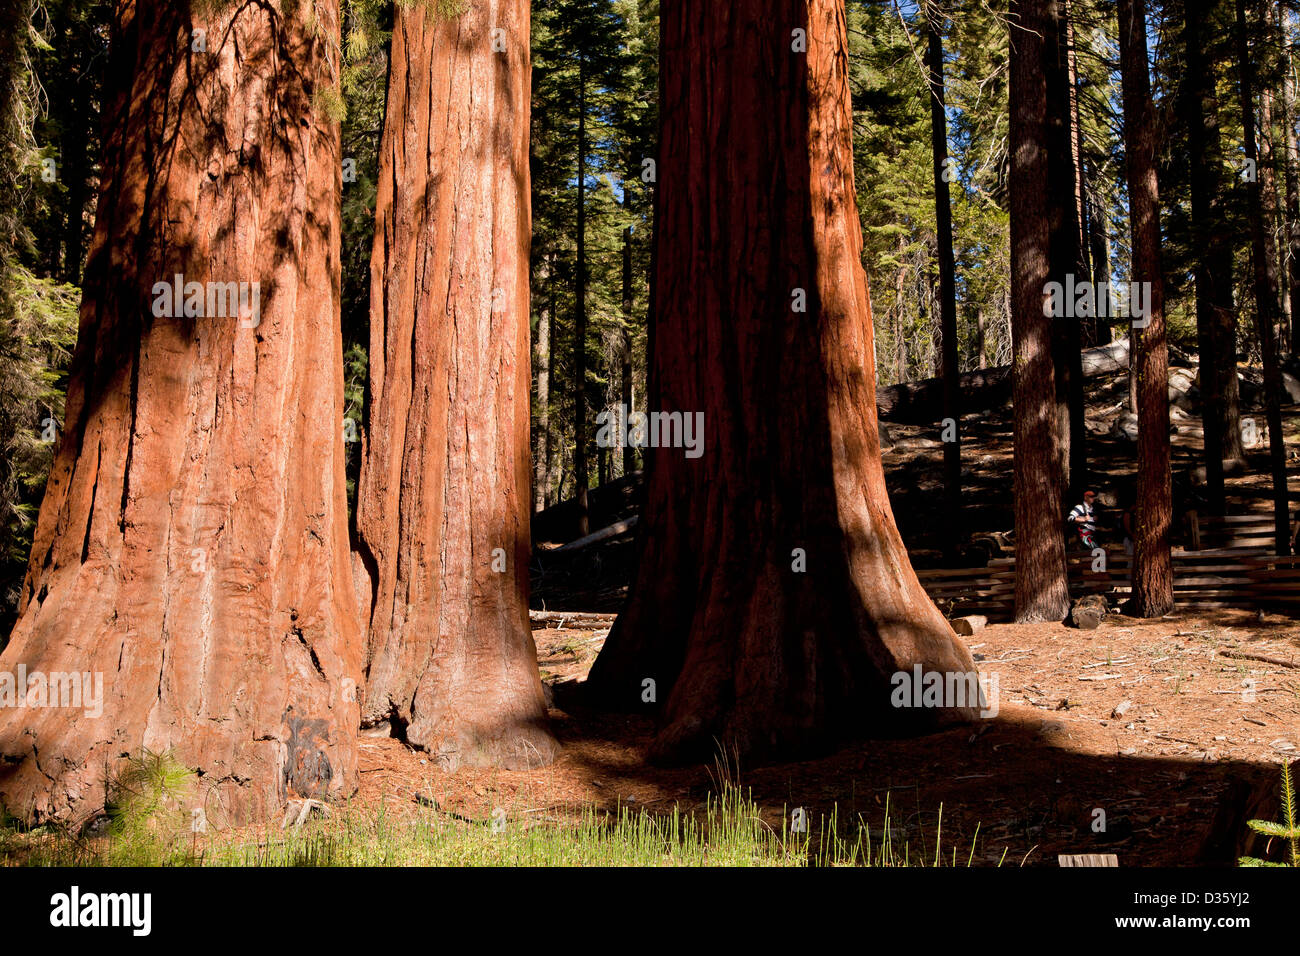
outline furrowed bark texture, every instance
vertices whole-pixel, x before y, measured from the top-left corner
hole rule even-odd
[[[1174,600],[1169,538],[1172,511],[1169,434],[1168,355],[1165,332],[1164,289],[1161,255],[1158,182],[1156,164],[1157,132],[1148,73],[1144,0],[1118,0],[1118,14],[1125,144],[1128,172],[1134,281],[1150,283],[1149,310],[1145,328],[1134,328],[1139,406],[1139,427],[1133,604],[1138,617],[1160,617],[1173,609]]]
[[[1066,0],[1046,0],[1044,8],[1049,30],[1044,36],[1044,66],[1047,88],[1048,190],[1043,198],[1049,207],[1051,280],[1065,283],[1071,274],[1080,282],[1088,277],[1079,246],[1079,224],[1073,198],[1078,185],[1073,157],[1072,106],[1067,38],[1068,8]],[[1088,481],[1083,380],[1080,366],[1082,345],[1081,319],[1071,316],[1056,318],[1052,324],[1056,390],[1062,489],[1057,508],[1064,510],[1080,494]]]
[[[651,329],[650,409],[705,416],[701,457],[687,459],[682,448],[651,449],[640,566],[629,602],[592,670],[589,685],[597,702],[620,709],[659,709],[660,726],[651,756],[667,760],[705,758],[720,745],[731,754],[760,758],[816,750],[853,736],[921,729],[973,716],[974,707],[895,709],[890,704],[892,674],[920,665],[924,672],[975,672],[973,661],[918,584],[893,520],[881,465],[875,406],[871,316],[852,177],[851,124],[843,3],[836,0],[762,0],[734,5],[689,0],[663,7],[661,29],[663,126],[659,162],[654,311]],[[793,310],[799,288],[806,294],[807,312]],[[805,34],[807,52],[791,49]]]
[[[1065,556],[1064,516],[1060,509],[1061,466],[1052,345],[1052,319],[1045,313],[1051,270],[1051,229],[1049,209],[1049,157],[1051,138],[1048,120],[1048,85],[1043,65],[1044,45],[1055,29],[1045,0],[1020,0],[1013,4],[1010,98],[1011,175],[1010,182],[1014,423],[1014,487],[1017,560],[1015,590],[1017,621],[1063,620],[1069,606]]]
[[[192,20],[184,5],[123,0],[115,8],[100,194],[67,403],[66,429],[43,501],[18,621],[0,671],[80,672],[103,676],[102,715],[84,707],[0,708],[0,801],[28,820],[82,820],[98,812],[124,756],[174,749],[176,760],[197,770],[208,819],[256,820],[292,796],[341,797],[355,791],[356,680],[360,677],[359,639],[349,569],[343,465],[339,233],[340,156],[338,126],[316,103],[337,82],[338,12],[333,1],[232,6]],[[188,283],[259,282],[260,317],[154,317],[154,285],[179,275]]]
[[[558,747],[549,733],[527,611],[529,536],[529,349],[528,274],[530,227],[528,148],[529,110],[529,7],[523,0],[484,0],[454,18],[436,18],[421,5],[396,10],[372,268],[370,419],[358,493],[357,526],[369,629],[364,721],[394,720],[411,744],[429,750],[446,769],[467,765],[534,766],[552,761]]]

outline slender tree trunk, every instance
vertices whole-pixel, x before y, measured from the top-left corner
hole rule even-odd
[[[242,822],[274,815],[289,797],[343,798],[355,790],[359,639],[349,570],[342,421],[339,243],[340,150],[338,125],[313,103],[316,92],[337,84],[338,10],[329,0],[308,8],[271,2],[198,13],[181,4],[122,2],[116,8],[107,78],[100,189],[66,409],[66,428],[47,487],[12,641],[0,661],[0,673],[76,674],[103,681],[100,715],[83,706],[0,708],[0,804],[34,823],[54,818],[76,824],[100,812],[126,755],[173,750],[177,761],[202,773],[197,801],[210,819]],[[175,281],[194,283],[176,303],[168,292]],[[237,293],[221,283],[247,283],[243,309]]]
[[[893,676],[912,672],[971,673],[975,666],[916,579],[892,518],[878,445],[870,312],[854,189],[846,27],[842,0],[757,0],[741,5],[685,0],[661,9],[663,94],[651,393],[671,410],[704,415],[704,453],[692,460],[680,448],[651,450],[640,567],[629,601],[591,672],[590,687],[605,705],[631,709],[660,706],[660,729],[651,754],[657,758],[708,757],[718,746],[743,758],[812,752],[858,734],[925,728],[975,715],[968,701],[927,708],[891,707]],[[807,312],[791,311],[793,289],[805,290]],[[792,50],[794,28],[806,32],[807,50]],[[726,110],[729,123],[709,122]]]
[[[1052,140],[1048,117],[1048,85],[1044,65],[1046,44],[1055,33],[1046,0],[1015,0],[1012,7],[1010,83],[1010,219],[1014,418],[1014,482],[1016,549],[1015,603],[1017,621],[1061,621],[1069,607],[1061,499],[1061,464],[1055,378],[1047,286],[1051,277],[1051,240],[1049,168]]]
[[[549,390],[551,374],[551,329],[553,318],[549,300],[545,299],[539,310],[535,353],[537,406],[536,449],[533,465],[534,469],[534,484],[533,489],[534,511],[540,511],[545,508],[548,496],[550,450],[550,394]],[[549,254],[545,261],[544,280],[548,288],[555,282]]]
[[[1136,416],[1140,411],[1139,384],[1140,368],[1135,346],[1136,336],[1136,330],[1131,316],[1126,319],[1126,335],[1129,343],[1128,402],[1129,411]]]
[[[1284,223],[1288,250],[1288,312],[1290,319],[1290,350],[1293,355],[1300,354],[1300,158],[1298,154],[1295,124],[1297,120],[1294,62],[1291,50],[1291,31],[1284,17],[1281,30],[1286,52],[1283,89],[1285,138],[1286,212]]]
[[[1134,568],[1132,578],[1134,612],[1142,618],[1160,617],[1172,610],[1174,604],[1169,535],[1172,510],[1169,437],[1168,358],[1165,336],[1164,289],[1161,261],[1158,182],[1156,166],[1157,134],[1148,73],[1144,0],[1119,0],[1118,8],[1125,149],[1127,159],[1134,281],[1149,284],[1149,314],[1133,324],[1145,323],[1145,328],[1135,328],[1130,347],[1137,357],[1139,400],[1139,428]]]
[[[545,464],[546,468],[546,497],[545,504],[548,508],[562,498],[563,442],[561,438],[562,430],[557,426],[551,433]],[[556,329],[559,315],[557,264],[556,254],[553,249],[548,254],[550,280],[547,291],[548,309],[553,329]],[[548,399],[559,394],[557,388],[557,362],[553,360],[548,361],[547,378],[547,389]],[[559,407],[557,402],[557,418],[559,414]]]
[[[1069,104],[1069,125],[1074,207],[1075,244],[1081,279],[1090,277],[1092,271],[1088,238],[1088,222],[1085,198],[1086,182],[1078,90],[1078,75],[1075,44],[1075,33],[1068,3],[1063,6],[1065,25],[1066,57]],[[1097,317],[1093,316],[1079,322],[1080,348],[1089,348],[1097,345]],[[1080,401],[1077,408],[1081,417],[1083,392],[1081,387],[1079,394]],[[1080,416],[1079,425],[1081,429],[1083,420]],[[1086,428],[1081,432],[1086,438]]]
[[[1049,153],[1049,210],[1051,234],[1051,267],[1053,280],[1065,283],[1068,275],[1082,276],[1077,224],[1073,199],[1076,187],[1073,153],[1071,118],[1072,91],[1070,87],[1067,42],[1068,9],[1065,0],[1047,0],[1050,33],[1047,37],[1045,68],[1048,93],[1048,125],[1051,142]],[[1086,481],[1086,461],[1080,323],[1078,317],[1058,317],[1053,324],[1053,351],[1056,368],[1055,378],[1062,485],[1059,501],[1063,506],[1067,499],[1073,500],[1075,486]]]
[[[1243,119],[1243,135],[1246,158],[1255,165],[1256,175],[1248,186],[1257,333],[1259,337],[1264,369],[1265,400],[1274,496],[1275,546],[1278,554],[1284,555],[1290,552],[1289,511],[1285,453],[1281,416],[1281,383],[1274,332],[1278,299],[1277,290],[1276,259],[1270,255],[1264,216],[1264,197],[1272,188],[1271,156],[1261,155],[1257,149],[1253,93],[1255,68],[1250,56],[1245,11],[1245,0],[1236,0],[1236,24],[1240,99]]]
[[[576,265],[574,343],[574,474],[576,485],[575,499],[577,510],[577,536],[584,536],[590,532],[588,494],[587,422],[586,386],[587,366],[586,345],[588,326],[586,299],[587,268],[586,261],[586,96],[584,66],[580,58],[578,68],[578,136]]]
[[[1086,278],[1091,279],[1096,275],[1091,259],[1094,248],[1090,208],[1086,200],[1086,187],[1085,168],[1081,161],[1076,164],[1076,172],[1079,178],[1081,197],[1076,207],[1080,216],[1080,246]],[[1085,350],[1101,345],[1101,331],[1102,319],[1098,314],[1081,321],[1081,346]]]
[[[389,720],[410,744],[430,752],[444,769],[473,764],[526,768],[551,761],[558,748],[549,732],[527,612],[529,536],[528,484],[529,362],[529,8],[525,0],[480,0],[455,19],[441,18],[424,5],[399,6],[395,14],[372,263],[370,425],[358,490],[357,523],[360,553],[370,573],[362,591],[369,627],[365,722]]]
[[[1218,145],[1218,106],[1209,59],[1205,54],[1204,22],[1208,19],[1213,0],[1183,0],[1183,44],[1188,62],[1182,99],[1184,123],[1187,127],[1188,163],[1191,167],[1192,253],[1195,258],[1196,306],[1196,346],[1200,353],[1201,421],[1205,453],[1205,491],[1210,511],[1223,515],[1223,464],[1226,422],[1223,413],[1223,389],[1225,385],[1225,366],[1236,376],[1235,354],[1225,354],[1225,344],[1221,340],[1222,324],[1216,315],[1220,297],[1216,295],[1217,286],[1226,280],[1231,294],[1232,259],[1216,260],[1210,241],[1214,220],[1222,221],[1222,207],[1215,216],[1213,206],[1218,196],[1218,177],[1220,161],[1214,154]]]
[[[1109,288],[1111,276],[1110,259],[1109,220],[1104,201],[1088,202],[1088,234],[1091,251],[1092,278],[1096,289]],[[1114,340],[1113,329],[1110,322],[1109,309],[1106,314],[1097,318],[1097,345],[1109,344]],[[1084,181],[1096,181],[1090,166]]]
[[[926,306],[929,312],[931,334],[929,341],[929,353],[927,365],[931,372],[930,377],[941,378],[943,373],[942,357],[943,353],[943,320],[937,276],[927,268],[926,275]],[[933,263],[938,254],[926,254],[927,263]]]
[[[632,228],[628,226],[623,229],[622,262],[622,309],[623,325],[621,339],[621,394],[622,414],[629,415],[633,408],[632,321],[633,300],[632,291],[632,248],[631,244]],[[635,448],[629,443],[625,443],[622,452],[622,471],[625,476],[635,471]]]
[[[927,7],[928,82],[931,113],[931,137],[936,215],[936,237],[939,272],[939,304],[941,333],[944,429],[940,430],[944,440],[944,461],[943,468],[945,519],[945,551],[954,557],[964,538],[961,507],[960,396],[960,375],[957,336],[955,269],[952,241],[952,222],[948,183],[948,161],[944,79],[944,62],[942,32],[943,14],[932,4]],[[946,422],[952,422],[950,436]]]
[[[1263,63],[1266,80],[1259,84],[1259,124],[1256,131],[1260,165],[1267,165],[1267,175],[1259,177],[1259,181],[1266,248],[1274,278],[1274,290],[1278,296],[1278,304],[1274,312],[1275,319],[1274,340],[1280,348],[1289,340],[1289,316],[1281,311],[1286,303],[1284,254],[1277,240],[1279,224],[1281,220],[1274,148],[1274,92],[1272,82],[1276,64],[1272,49],[1277,36],[1273,12],[1274,0],[1265,0],[1261,4],[1262,51],[1256,54]]]
[[[988,368],[987,357],[985,351],[986,323],[986,312],[981,308],[977,313],[976,329],[977,367],[982,370]]]
[[[1236,407],[1235,317],[1232,299],[1232,250],[1224,216],[1221,176],[1222,158],[1219,145],[1218,110],[1213,64],[1204,50],[1207,38],[1204,27],[1212,10],[1212,0],[1185,0],[1183,28],[1187,67],[1182,101],[1189,150],[1191,214],[1200,377],[1208,507],[1215,515],[1225,513],[1223,459],[1242,456],[1238,423],[1229,420],[1228,394],[1231,390]]]
[[[896,381],[900,383],[908,381],[907,343],[906,338],[906,317],[904,307],[904,299],[906,283],[906,266],[904,261],[905,241],[901,233],[898,240],[898,254],[899,266],[896,276],[894,310],[896,320],[895,355]]]
[[[1281,90],[1280,121],[1282,132],[1282,169],[1283,177],[1282,190],[1278,190],[1275,183],[1275,207],[1274,227],[1277,231],[1277,253],[1280,290],[1280,327],[1278,331],[1278,346],[1280,353],[1284,354],[1290,343],[1294,324],[1292,312],[1293,289],[1290,263],[1289,220],[1291,195],[1294,189],[1294,181],[1291,164],[1291,142],[1294,138],[1294,130],[1288,128],[1291,121],[1291,105],[1287,88],[1289,72],[1284,71]]]

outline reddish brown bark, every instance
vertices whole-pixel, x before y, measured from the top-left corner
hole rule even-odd
[[[452,20],[437,18],[422,5],[396,8],[372,262],[370,416],[358,493],[357,529],[364,574],[358,575],[369,626],[364,720],[391,719],[409,742],[434,754],[442,765],[535,766],[552,760],[557,748],[549,732],[527,612],[529,533],[529,88],[529,8],[525,0],[482,0]]]
[[[1069,606],[1061,498],[1061,467],[1052,328],[1047,306],[1051,266],[1052,232],[1049,207],[1049,154],[1054,139],[1049,128],[1047,71],[1043,69],[1045,43],[1056,34],[1046,0],[1018,0],[1012,8],[1010,83],[1010,226],[1012,306],[1014,421],[1014,485],[1017,562],[1015,590],[1016,618],[1020,621],[1062,620]]]
[[[1069,5],[1065,4],[1064,11],[1065,48],[1069,111],[1069,129],[1073,188],[1073,223],[1075,230],[1073,244],[1076,250],[1081,279],[1092,276],[1091,253],[1087,204],[1087,181],[1079,98],[1079,77],[1077,65],[1075,32]],[[1080,342],[1084,349],[1098,346],[1097,318],[1093,317],[1079,321]],[[1083,430],[1083,408],[1081,400],[1078,410],[1078,427]],[[1083,397],[1081,384],[1079,398]]]
[[[1050,31],[1045,35],[1044,64],[1047,86],[1047,110],[1049,177],[1046,197],[1051,234],[1050,259],[1053,280],[1065,283],[1071,274],[1077,282],[1086,280],[1089,274],[1080,246],[1079,222],[1073,198],[1078,187],[1074,154],[1073,113],[1074,92],[1072,88],[1068,47],[1068,0],[1046,0],[1045,9]],[[1082,336],[1080,319],[1072,316],[1055,319],[1052,330],[1056,365],[1054,383],[1056,388],[1062,487],[1060,506],[1063,510],[1080,495],[1088,480],[1083,380],[1081,365]]]
[[[42,506],[18,622],[0,670],[103,674],[102,716],[74,707],[0,708],[0,801],[25,818],[81,820],[98,812],[123,755],[174,748],[177,760],[199,771],[208,818],[258,818],[291,796],[340,797],[355,791],[356,680],[360,675],[355,607],[348,570],[342,434],[342,365],[339,306],[339,140],[337,124],[317,104],[337,82],[338,13],[334,2],[226,7],[193,19],[185,5],[121,0],[115,10],[100,194],[68,400],[66,428]],[[154,285],[180,273],[187,282],[260,282],[260,321],[248,328],[236,317],[154,317]]]
[[[1139,427],[1134,571],[1132,580],[1134,612],[1141,617],[1159,617],[1172,610],[1174,603],[1169,537],[1172,508],[1169,441],[1168,352],[1165,338],[1164,287],[1161,260],[1158,183],[1156,166],[1157,132],[1147,66],[1145,3],[1141,0],[1119,0],[1118,9],[1125,147],[1127,161],[1134,281],[1150,283],[1149,315],[1134,321],[1135,368],[1138,374],[1138,409]]]
[[[651,450],[640,567],[629,599],[590,675],[589,686],[601,703],[623,709],[659,707],[661,725],[651,755],[667,759],[705,757],[720,745],[732,753],[762,757],[813,750],[856,735],[929,727],[972,716],[972,708],[892,709],[890,677],[918,665],[926,672],[974,672],[973,661],[918,584],[892,517],[881,464],[875,408],[872,325],[854,189],[846,33],[842,0],[762,0],[736,5],[686,0],[662,8],[662,100],[649,408],[704,415],[704,453],[688,459],[681,448]],[[793,310],[795,289],[805,293],[807,312]],[[796,549],[804,549],[807,570],[798,571]],[[792,49],[806,35],[806,52]]]

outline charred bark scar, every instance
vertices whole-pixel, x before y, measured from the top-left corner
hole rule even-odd
[[[329,744],[328,723],[325,719],[301,718],[293,715],[293,709],[289,706],[284,715],[286,730],[286,756],[283,774],[283,788],[286,795],[310,798],[319,798],[326,795],[333,772],[324,748]]]

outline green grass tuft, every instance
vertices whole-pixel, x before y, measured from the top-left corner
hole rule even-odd
[[[118,817],[131,825],[114,826],[101,836],[81,837],[59,832],[0,835],[0,864],[42,866],[484,866],[770,866],[775,867],[972,865],[975,841],[967,853],[942,851],[937,830],[932,853],[900,840],[887,815],[878,831],[860,817],[845,835],[840,832],[837,809],[816,822],[808,818],[804,833],[790,833],[790,813],[776,826],[766,823],[749,793],[728,783],[695,814],[676,806],[661,815],[623,805],[613,814],[588,807],[569,819],[540,819],[524,807],[506,815],[505,825],[494,828],[491,818],[477,823],[429,807],[412,816],[396,819],[383,804],[374,812],[339,806],[327,817],[306,822],[300,830],[269,830],[260,837],[216,833],[194,834],[182,825],[165,793],[178,794],[182,779],[163,758],[153,757],[131,774],[138,794],[119,806]]]

